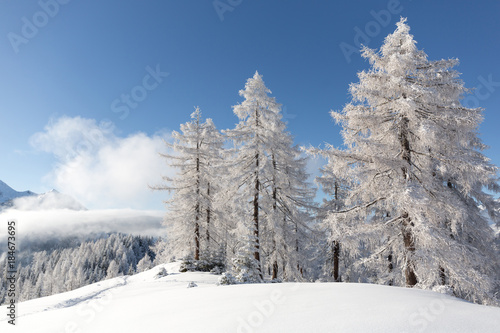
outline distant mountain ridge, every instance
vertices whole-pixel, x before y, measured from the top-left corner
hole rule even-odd
[[[26,191],[20,192],[13,189],[4,182],[0,180],[0,204],[6,203],[8,201],[21,197],[37,195],[36,193],[30,191]]]
[[[68,195],[60,193],[54,189],[48,192],[42,194],[38,194],[31,191],[26,191],[20,192],[13,189],[4,182],[0,180],[0,208],[13,208],[21,210],[38,210],[59,209],[82,210],[87,210],[84,206],[72,197]]]

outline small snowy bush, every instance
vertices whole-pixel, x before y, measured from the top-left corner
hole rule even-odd
[[[163,267],[161,267],[158,272],[155,276],[155,279],[161,278],[168,275],[168,274],[165,268]]]
[[[249,270],[245,268],[242,268],[236,276],[236,281],[240,283],[255,283],[262,282],[258,273],[253,270]]]
[[[236,257],[232,259],[233,273],[234,271],[236,281],[239,283],[257,283],[262,282],[259,269],[259,264],[253,257],[250,249],[246,248],[239,252]]]
[[[217,275],[218,275],[222,274],[222,270],[220,266],[216,266],[210,270],[210,273]]]
[[[224,269],[224,264],[218,260],[212,258],[209,260],[202,259],[200,260],[186,259],[182,261],[179,270],[181,272],[193,271],[206,272],[212,272],[216,274],[220,274]]]
[[[225,272],[219,277],[218,281],[218,285],[227,285],[236,284],[236,280],[235,279],[230,273],[226,272]]]
[[[439,285],[432,288],[432,291],[451,296],[454,296],[454,292],[452,287],[448,285]]]

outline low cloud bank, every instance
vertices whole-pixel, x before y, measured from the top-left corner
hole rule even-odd
[[[7,221],[16,221],[16,240],[22,242],[23,238],[51,239],[75,236],[82,237],[93,234],[117,232],[136,235],[153,236],[166,236],[165,228],[162,224],[164,213],[163,211],[143,211],[128,209],[94,210],[86,210],[78,211],[66,209],[60,209],[37,211],[23,211],[15,209],[7,209],[0,212],[0,220],[3,226],[0,230],[0,240],[7,240]]]

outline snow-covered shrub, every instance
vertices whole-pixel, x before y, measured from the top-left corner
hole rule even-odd
[[[224,269],[224,264],[220,260],[216,260],[212,258],[211,260],[207,260],[203,259],[199,260],[187,259],[183,260],[178,271],[183,272],[191,271],[208,272],[219,272],[215,274],[220,274]]]
[[[168,274],[165,268],[163,267],[161,267],[156,275],[155,274],[155,279],[157,279],[167,276]]]
[[[260,271],[258,269],[258,264],[255,259],[251,256],[246,255],[242,254],[238,254],[236,258],[233,258],[232,263],[236,281],[239,283],[255,283],[262,282],[262,279],[260,275]]]
[[[229,272],[225,272],[219,277],[218,281],[218,285],[227,285],[236,284],[236,281],[234,277]]]
[[[206,272],[210,272],[213,270],[217,268],[220,272],[223,268],[223,267],[224,266],[219,263],[211,261],[203,260],[199,260],[201,261],[195,262],[195,266],[197,271]]]
[[[196,271],[196,267],[197,267],[196,261],[190,258],[185,258],[181,263],[179,270],[179,272],[183,273],[185,272],[192,271]]]
[[[439,285],[432,288],[432,291],[451,296],[454,296],[454,292],[452,287],[448,285]]]
[[[222,270],[220,266],[216,266],[210,270],[210,273],[217,275],[218,275],[222,274]]]

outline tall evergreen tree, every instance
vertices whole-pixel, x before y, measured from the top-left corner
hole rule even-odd
[[[342,125],[345,151],[330,147],[322,153],[327,157],[334,173],[351,175],[355,185],[350,192],[344,209],[330,214],[329,219],[334,224],[342,220],[353,227],[346,230],[346,237],[357,235],[372,247],[372,254],[363,264],[385,258],[378,266],[381,272],[387,270],[387,258],[391,258],[391,267],[402,272],[404,285],[428,288],[442,284],[450,285],[456,295],[475,301],[489,302],[494,282],[493,276],[495,269],[491,245],[492,231],[482,210],[486,211],[494,220],[498,218],[498,205],[484,189],[499,192],[497,170],[481,152],[485,147],[477,136],[478,127],[482,119],[482,110],[466,108],[459,102],[467,92],[453,67],[457,64],[457,60],[428,61],[425,53],[417,48],[405,19],[401,19],[395,32],[387,36],[379,53],[364,47],[362,54],[371,64],[371,68],[358,74],[359,82],[349,88],[354,99],[340,112],[332,112],[332,116]]]
[[[332,224],[328,217],[330,212],[337,212],[344,208],[344,203],[350,187],[348,179],[337,174],[332,170],[332,164],[327,164],[320,169],[321,175],[315,179],[320,186],[322,190],[326,195],[318,211],[318,217],[321,222],[322,228],[326,232],[328,239],[326,252],[327,256],[325,267],[329,272],[335,282],[342,281],[340,269],[341,255],[341,245],[340,240],[343,231],[339,223]]]
[[[215,238],[214,226],[216,222],[213,204],[219,181],[216,169],[220,160],[223,141],[222,137],[215,127],[211,119],[202,122],[200,109],[196,108],[195,112],[191,114],[192,121],[181,125],[181,132],[172,132],[174,143],[166,143],[168,148],[172,150],[172,154],[160,154],[170,162],[170,166],[176,167],[179,171],[175,178],[165,177],[166,185],[152,187],[158,190],[166,190],[173,193],[171,199],[166,202],[168,209],[165,219],[165,223],[170,230],[169,237],[169,243],[175,256],[179,258],[191,258],[195,260],[200,260],[204,254],[206,259],[210,259],[210,245]]]
[[[282,120],[281,105],[268,95],[270,91],[265,85],[260,75],[256,72],[247,82],[240,94],[246,100],[233,108],[240,121],[235,129],[225,131],[226,136],[234,142],[231,159],[231,173],[229,182],[232,186],[230,206],[234,218],[238,220],[237,233],[243,244],[238,247],[243,253],[238,254],[238,263],[244,262],[257,272],[252,272],[251,276],[259,276],[262,280],[265,267],[273,279],[286,276],[291,279],[297,277],[297,272],[301,269],[299,261],[300,253],[300,243],[303,238],[310,217],[307,211],[311,206],[314,193],[307,182],[307,175],[305,171],[305,160],[299,156],[299,150],[293,146],[291,135],[286,131],[286,125]],[[248,265],[248,260],[240,260],[251,251],[253,263]]]

